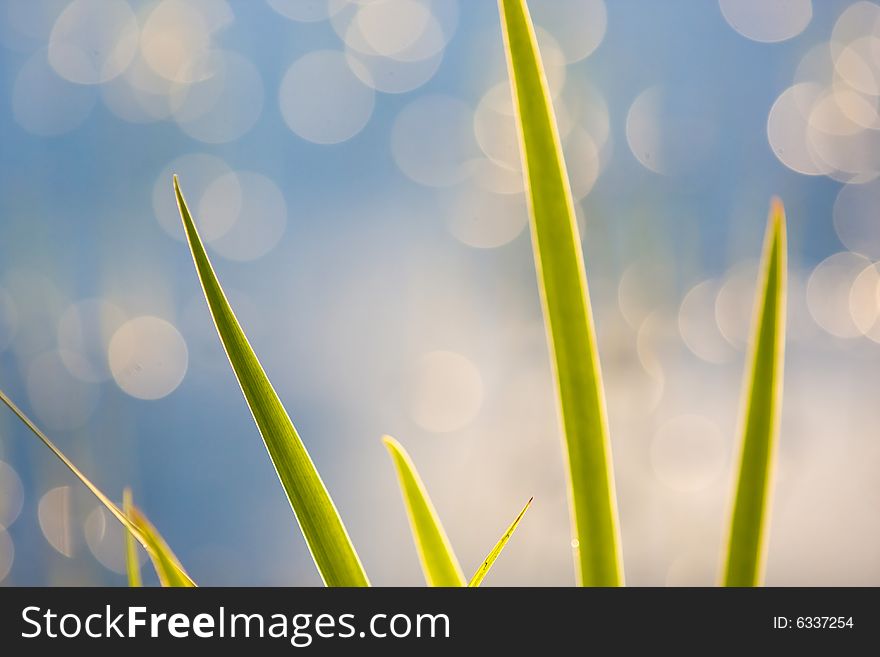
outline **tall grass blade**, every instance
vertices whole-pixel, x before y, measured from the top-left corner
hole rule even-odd
[[[530,224],[534,256],[557,389],[569,469],[570,501],[573,530],[577,541],[576,566],[579,583],[585,586],[615,586],[624,584],[614,483],[604,395],[582,251],[570,188],[554,114],[530,16],[524,0],[498,0],[530,211]]]
[[[517,517],[496,544],[484,560],[469,582],[467,587],[478,587],[481,583],[504,548],[531,504],[534,498],[530,498]]]
[[[356,552],[334,504],[304,445],[251,347],[232,310],[218,281],[180,189],[176,174],[173,180],[178,205],[192,256],[210,311],[222,343],[244,395],[323,581],[327,586],[368,586],[369,582]]]
[[[130,532],[125,532],[125,546],[126,570],[129,587],[142,587],[142,582],[140,568],[137,557],[137,546],[134,537]],[[133,507],[131,488],[126,487],[123,492],[123,511],[128,518],[131,519],[131,511]]]
[[[739,469],[730,524],[727,558],[723,582],[727,586],[757,586],[762,583],[766,552],[766,530],[776,447],[778,439],[782,396],[785,339],[787,266],[785,212],[781,201],[773,199],[763,248],[762,271],[758,280],[748,367],[744,378]]]
[[[147,533],[137,520],[131,519],[78,469],[64,454],[36,425],[24,412],[20,410],[4,392],[0,390],[0,399],[27,427],[92,493],[123,526],[142,544],[153,561],[160,560],[168,560],[169,568],[175,571],[173,577],[175,581],[187,582],[186,586],[196,586],[174,557],[170,559],[165,555],[157,553],[157,547],[162,546],[170,554],[167,546],[152,526],[148,524],[149,531],[152,535],[148,537]],[[146,518],[139,514],[139,520],[146,522]]]
[[[466,582],[461,568],[423,483],[409,455],[399,442],[389,436],[384,436],[382,440],[389,452],[395,467],[410,522],[411,529],[427,584],[433,587],[457,587],[464,586]]]

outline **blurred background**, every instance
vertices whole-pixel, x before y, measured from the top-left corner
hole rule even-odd
[[[170,176],[177,172],[234,308],[329,487],[375,585],[419,585],[423,582],[392,467],[379,436],[392,433],[411,451],[468,575],[532,494],[536,500],[486,585],[570,585],[574,583],[562,448],[535,278],[496,3],[447,0],[160,0],[1,0],[0,25],[0,384],[101,488],[118,500],[126,484],[198,582],[207,585],[318,585],[319,578],[213,328],[177,217]],[[880,268],[880,6],[867,2],[784,0],[667,1],[533,0],[532,6],[578,206],[608,399],[627,579],[633,585],[712,585],[720,565],[744,356],[758,258],[770,198],[779,194],[789,213],[791,277],[783,423],[770,535],[768,585],[880,585]],[[7,585],[125,584],[121,529],[60,463],[4,409],[0,409],[0,583]]]

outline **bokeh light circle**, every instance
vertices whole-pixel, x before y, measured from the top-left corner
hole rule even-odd
[[[378,91],[396,94],[412,91],[428,82],[438,70],[442,61],[443,51],[439,51],[430,57],[413,61],[403,60],[363,53],[347,48],[346,53],[346,58],[350,68],[363,84]]]
[[[359,30],[371,50],[380,55],[388,57],[398,54],[414,45],[424,33],[433,17],[428,6],[419,0],[382,0],[362,4],[355,18]]]
[[[660,86],[652,86],[641,92],[633,101],[626,116],[626,137],[631,151],[639,163],[653,172],[665,175],[680,175],[693,170],[708,154],[716,140],[716,128],[709,99],[704,95]]]
[[[73,520],[71,512],[71,498],[72,492],[70,486],[60,486],[49,490],[41,497],[38,506],[38,520],[42,533],[49,544],[58,552],[67,557],[72,557],[74,553],[74,537]]]
[[[446,351],[434,351],[423,355],[416,363],[410,387],[410,410],[413,420],[425,430],[437,433],[446,433],[460,429],[472,422],[479,411],[483,400],[483,383],[479,370],[470,360],[458,353]]]
[[[509,83],[505,81],[495,85],[484,94],[473,114],[473,129],[478,145],[485,155],[498,165],[516,171],[521,171],[521,163],[517,131]]]
[[[795,84],[783,91],[773,104],[768,117],[767,128],[768,139],[773,152],[784,165],[796,172],[807,175],[821,175],[830,173],[833,168],[821,160],[816,154],[810,140],[811,128],[809,121],[811,111],[823,93],[822,88],[817,84],[809,82]]]
[[[573,197],[577,201],[584,199],[590,192],[598,179],[600,172],[600,151],[592,137],[587,131],[579,126],[575,126],[570,132],[563,144],[565,160]]]
[[[8,463],[0,460],[0,529],[8,528],[16,521],[23,507],[24,493],[22,482],[17,473]]]
[[[270,7],[278,13],[288,19],[300,22],[318,22],[329,19],[331,14],[341,8],[341,4],[332,4],[326,0],[267,0]]]
[[[6,530],[0,527],[0,584],[4,581],[11,571],[15,554],[14,545],[11,538]]]
[[[264,96],[263,82],[259,71],[249,60],[235,52],[214,50],[194,60],[193,66],[202,72],[198,80],[178,86],[175,102],[174,119],[184,132],[197,140],[213,144],[233,141],[241,137],[253,127],[262,113]]]
[[[568,63],[580,61],[593,53],[603,40],[607,26],[607,12],[604,0],[550,0],[530,4],[530,10],[535,24],[547,30],[557,41]]]
[[[760,42],[770,43],[784,41],[800,34],[810,22],[813,14],[811,0],[719,0],[721,12],[728,24],[739,33],[749,39]]]
[[[849,304],[850,314],[853,322],[860,332],[871,340],[880,343],[880,267],[876,263],[868,266],[854,279],[850,291]]]
[[[96,506],[86,518],[84,525],[84,532],[87,546],[92,554],[99,563],[109,570],[118,574],[124,574],[126,570],[126,555],[125,542],[127,532],[119,522],[114,518],[101,506]],[[136,550],[136,559],[139,565],[143,564],[147,557],[143,550]]]
[[[358,134],[367,124],[373,112],[375,101],[373,89],[364,83],[351,69],[344,53],[332,50],[312,51],[298,59],[289,67],[282,80],[279,92],[279,100],[282,116],[291,131],[306,140],[320,144],[333,144],[343,142]]]
[[[200,66],[198,62],[211,63],[204,57],[214,46],[214,34],[232,22],[234,15],[225,0],[161,0],[149,7],[149,12],[144,18],[140,42],[140,50],[145,62],[152,71],[166,80],[178,83],[187,83],[199,81],[210,75],[211,71]]]
[[[860,253],[871,259],[880,260],[880,215],[877,210],[880,206],[880,181],[873,181],[862,185],[845,185],[839,192],[833,207],[833,222],[835,230],[842,243],[850,250]]]
[[[458,196],[449,215],[449,229],[453,236],[463,243],[476,248],[494,248],[510,242],[520,234],[528,223],[528,213],[523,195],[498,194],[475,187],[471,187]]]
[[[850,296],[854,281],[871,263],[863,256],[850,252],[840,252],[830,256],[818,264],[809,277],[806,290],[808,309],[815,322],[828,333],[839,338],[853,338],[862,336],[862,332],[854,322],[850,310]]]
[[[714,317],[720,332],[730,345],[738,349],[743,349],[747,344],[751,330],[751,317],[758,278],[758,266],[756,262],[746,261],[735,265],[726,272],[715,300],[714,309]]]
[[[287,206],[282,192],[272,180],[259,173],[244,171],[236,171],[220,176],[206,188],[198,204],[199,214],[216,228],[209,244],[217,253],[232,260],[245,261],[254,260],[268,253],[281,239],[287,223]]]
[[[49,62],[58,74],[69,81],[80,84],[100,84],[119,76],[131,62],[136,54],[140,34],[137,19],[129,4],[122,0],[74,0],[65,8],[56,21],[49,38],[48,51]]]
[[[468,163],[477,153],[472,127],[472,109],[463,101],[444,95],[431,94],[419,97],[407,105],[397,116],[392,127],[391,144],[392,155],[398,167],[407,177],[423,185],[435,187],[451,186],[467,178],[469,171]]]
[[[732,349],[719,330],[715,320],[715,310],[718,287],[717,281],[709,279],[694,286],[685,296],[679,308],[678,321],[679,330],[684,343],[696,356],[705,361],[718,364],[728,362],[733,354]]]
[[[119,387],[128,394],[139,399],[154,400],[167,396],[177,388],[186,374],[188,363],[188,353],[186,343],[177,329],[166,320],[153,316],[140,316],[126,322],[113,334],[108,351],[109,363],[113,377]]]

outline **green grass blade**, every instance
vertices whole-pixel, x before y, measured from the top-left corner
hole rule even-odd
[[[198,275],[219,336],[275,468],[324,583],[329,586],[368,586],[369,582],[356,552],[334,504],[304,445],[251,347],[230,306],[215,274],[178,184],[178,178],[174,175],[174,189],[187,238]]]
[[[767,521],[776,444],[778,440],[783,381],[787,264],[785,215],[782,203],[774,198],[765,238],[761,273],[758,282],[750,346],[750,358],[744,382],[739,468],[730,526],[726,566],[723,581],[725,586],[757,586],[762,583],[766,549]]]
[[[145,539],[148,547],[148,553],[159,578],[162,587],[194,587],[194,583],[184,571],[178,560],[166,543],[153,526],[133,504],[128,511],[128,516],[134,524],[138,527]]]
[[[125,541],[126,570],[129,587],[142,587],[142,582],[140,568],[137,558],[137,548],[135,538],[130,532],[126,532]],[[133,507],[131,488],[125,488],[123,492],[123,510],[126,516],[131,520],[131,511]]]
[[[517,517],[502,536],[484,560],[469,582],[467,587],[478,587],[482,582],[496,560],[507,543],[530,506],[534,498],[530,498]]]
[[[615,586],[624,584],[614,482],[604,396],[584,264],[572,198],[553,110],[531,20],[524,0],[498,0],[530,209],[530,222],[533,250],[557,389],[569,469],[570,501],[573,530],[577,541],[576,562],[579,583],[586,586]]]
[[[0,390],[0,399],[26,426],[92,493],[107,509],[144,547],[154,561],[162,556],[155,552],[156,538],[164,545],[166,544],[150,524],[149,527],[154,536],[148,537],[139,524],[131,519],[108,497],[83,474],[66,456],[4,392]],[[182,582],[186,581],[188,586],[196,586],[175,559],[170,567],[175,570],[174,578]]]
[[[461,568],[423,483],[409,455],[399,442],[389,436],[384,436],[383,441],[390,454],[395,467],[408,515],[413,536],[428,586],[443,587],[457,587],[464,586],[466,582]]]

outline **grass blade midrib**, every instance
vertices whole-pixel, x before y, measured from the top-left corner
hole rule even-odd
[[[569,472],[569,495],[573,529],[578,545],[576,556],[578,580],[581,585],[614,586],[624,583],[615,491],[605,403],[585,269],[570,187],[544,72],[541,65],[534,31],[524,0],[499,0],[500,11],[526,187],[530,206],[530,224],[534,256],[557,390]]]

